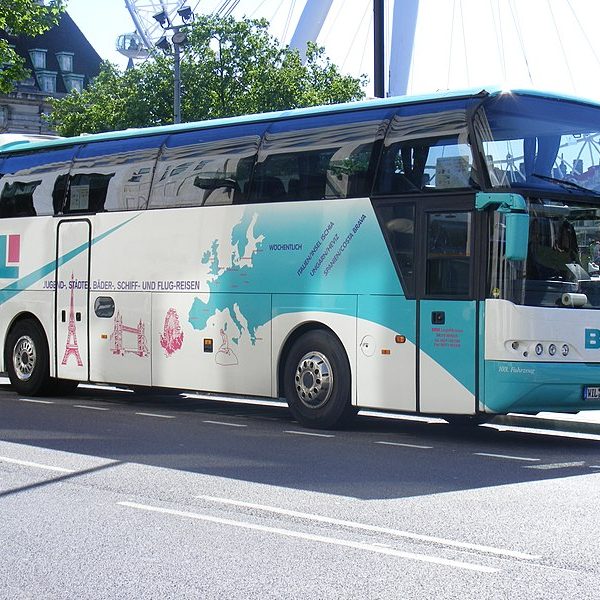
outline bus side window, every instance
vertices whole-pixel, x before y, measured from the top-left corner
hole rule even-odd
[[[157,165],[157,175],[153,183],[149,203],[149,208],[162,208],[196,206],[214,206],[246,203],[248,184],[265,124],[249,124],[229,127],[181,132],[170,135],[161,151]]]
[[[369,196],[371,189],[374,169],[390,114],[390,110],[381,108],[360,112],[306,117],[273,122],[264,137],[259,153],[250,191],[249,202],[296,201]]]
[[[472,155],[468,140],[467,115],[467,104],[463,99],[442,102],[402,106],[398,110],[391,123],[385,139],[381,160],[375,182],[374,195],[392,195],[416,193],[446,189],[456,189],[472,187],[476,183]]]
[[[391,204],[382,204],[376,201],[374,207],[400,273],[403,289],[407,297],[414,297],[415,291],[415,205],[395,202]]]
[[[20,153],[16,152],[6,158],[2,165],[3,176],[0,182],[0,217],[6,218],[13,217],[51,215],[55,213],[55,192],[59,181],[64,180],[67,176],[75,150],[74,146],[41,152],[29,151]],[[62,207],[62,197],[59,202]]]
[[[69,184],[64,209],[65,213],[142,210],[147,206],[153,174],[160,148],[167,136],[154,136],[108,140],[83,144],[76,156],[70,173]]]
[[[33,200],[34,190],[41,184],[41,180],[36,181],[26,182],[15,181],[11,183],[5,182],[0,195],[0,218],[30,216],[36,216]]]
[[[106,174],[91,173],[89,174],[78,174],[71,177],[67,192],[66,202],[64,208],[64,213],[93,212],[104,212],[110,180],[114,177],[114,173]]]

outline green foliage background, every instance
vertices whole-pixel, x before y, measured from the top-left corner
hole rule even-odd
[[[365,97],[361,87],[366,81],[365,76],[357,78],[341,74],[338,68],[326,57],[322,48],[309,44],[306,63],[302,64],[298,52],[282,46],[268,33],[268,21],[203,15],[187,30],[189,41],[181,60],[182,100],[182,121],[185,122],[356,100]],[[173,57],[156,53],[152,58],[141,64],[123,72],[110,63],[104,63],[98,78],[80,93],[73,91],[64,98],[51,100],[53,110],[48,118],[59,134],[67,136],[137,127],[169,124],[173,122]]]

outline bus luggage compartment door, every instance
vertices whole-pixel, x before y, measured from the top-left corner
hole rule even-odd
[[[69,220],[59,222],[57,233],[57,254],[55,312],[55,345],[56,377],[81,381],[87,381],[89,377],[88,350],[88,309],[91,225],[88,220]]]
[[[476,410],[475,388],[476,376],[476,353],[475,349],[476,327],[476,301],[456,301],[422,300],[420,304],[420,343],[419,366],[420,394],[420,410],[425,413],[446,414],[473,414]]]

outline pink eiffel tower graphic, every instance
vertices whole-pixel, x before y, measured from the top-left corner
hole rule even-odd
[[[76,328],[74,310],[74,285],[71,286],[70,306],[70,310],[67,339],[65,353],[61,363],[63,366],[67,364],[68,358],[72,355],[74,355],[77,361],[77,366],[82,367],[83,363],[79,351],[76,332]],[[71,280],[72,284],[74,280],[74,276],[72,272]]]

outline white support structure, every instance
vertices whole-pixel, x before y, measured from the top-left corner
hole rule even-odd
[[[162,11],[171,19],[176,15],[177,10],[185,4],[187,0],[125,0],[125,6],[129,12],[137,32],[148,50],[152,48],[154,44],[163,33],[162,27],[152,16]]]
[[[390,55],[389,83],[388,92],[390,96],[406,95],[407,90],[418,14],[419,0],[395,0],[394,6]]]
[[[290,42],[290,47],[299,51],[302,61],[305,62],[306,58],[307,41],[316,41],[319,34],[331,7],[333,0],[307,0],[306,4],[304,8],[294,33]]]

